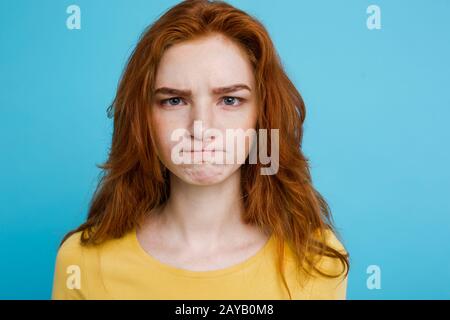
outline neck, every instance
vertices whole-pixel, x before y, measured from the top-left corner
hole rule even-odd
[[[191,247],[207,247],[212,248],[228,242],[232,239],[238,238],[252,229],[250,225],[245,225],[242,220],[242,214],[244,210],[241,197],[240,180],[240,170],[236,170],[236,172],[227,179],[218,184],[203,186],[188,184],[171,174],[171,195],[162,210],[160,225],[164,228],[166,236],[186,244]]]

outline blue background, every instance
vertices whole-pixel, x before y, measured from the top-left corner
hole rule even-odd
[[[307,110],[305,129],[304,152],[311,160],[314,183],[328,201],[345,244],[352,256],[347,299],[450,299],[450,96],[450,0],[421,1],[240,1],[229,2],[258,17],[268,28],[287,71],[305,99]],[[106,118],[106,108],[111,103],[125,62],[143,29],[177,1],[116,1],[106,0],[44,1],[15,1],[0,1],[0,153],[0,298],[50,299],[57,246],[63,235],[83,221],[100,171],[95,165],[106,160],[113,120]],[[382,30],[368,30],[366,9],[371,3],[381,7]],[[66,9],[71,3],[81,7],[81,30],[68,30]],[[378,265],[381,269],[381,290],[369,290],[366,285],[368,265]]]

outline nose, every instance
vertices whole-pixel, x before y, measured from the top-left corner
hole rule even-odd
[[[212,130],[206,131],[209,129],[213,129],[214,119],[214,111],[212,105],[208,103],[207,98],[201,102],[194,105],[191,109],[190,122],[190,126],[189,130],[191,135],[191,139],[205,142],[209,141],[214,140],[214,135],[210,135]]]

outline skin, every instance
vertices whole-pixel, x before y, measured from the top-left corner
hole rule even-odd
[[[175,164],[170,155],[177,141],[171,141],[171,133],[177,129],[185,129],[184,141],[200,143],[200,148],[209,146],[213,149],[220,145],[220,135],[203,136],[203,132],[194,133],[194,120],[202,120],[203,130],[214,128],[225,134],[226,129],[251,129],[256,127],[258,109],[253,70],[245,52],[228,38],[218,34],[212,34],[198,39],[182,42],[171,47],[164,53],[156,74],[155,90],[165,87],[192,91],[187,95],[157,93],[151,106],[152,122],[155,132],[155,140],[159,158],[170,172],[171,186],[171,195],[165,206],[153,209],[161,214],[149,217],[137,231],[138,240],[144,250],[162,262],[178,268],[196,271],[221,269],[244,261],[261,249],[269,237],[256,227],[244,224],[241,218],[243,211],[240,189],[241,163],[219,164],[207,162],[196,164]],[[214,88],[229,87],[236,84],[244,84],[251,90],[241,89],[233,92],[221,93],[214,92]],[[254,140],[250,139],[245,146],[245,154],[248,155],[249,146]]]

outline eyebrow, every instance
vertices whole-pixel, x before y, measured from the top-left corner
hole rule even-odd
[[[234,84],[234,85],[223,87],[215,88],[211,91],[215,94],[224,94],[233,92],[241,90],[248,90],[250,93],[251,91],[250,87],[244,84]],[[191,96],[192,92],[190,90],[186,90],[164,87],[163,87],[156,89],[154,92],[155,95],[159,93],[160,94],[176,95],[187,96]]]

